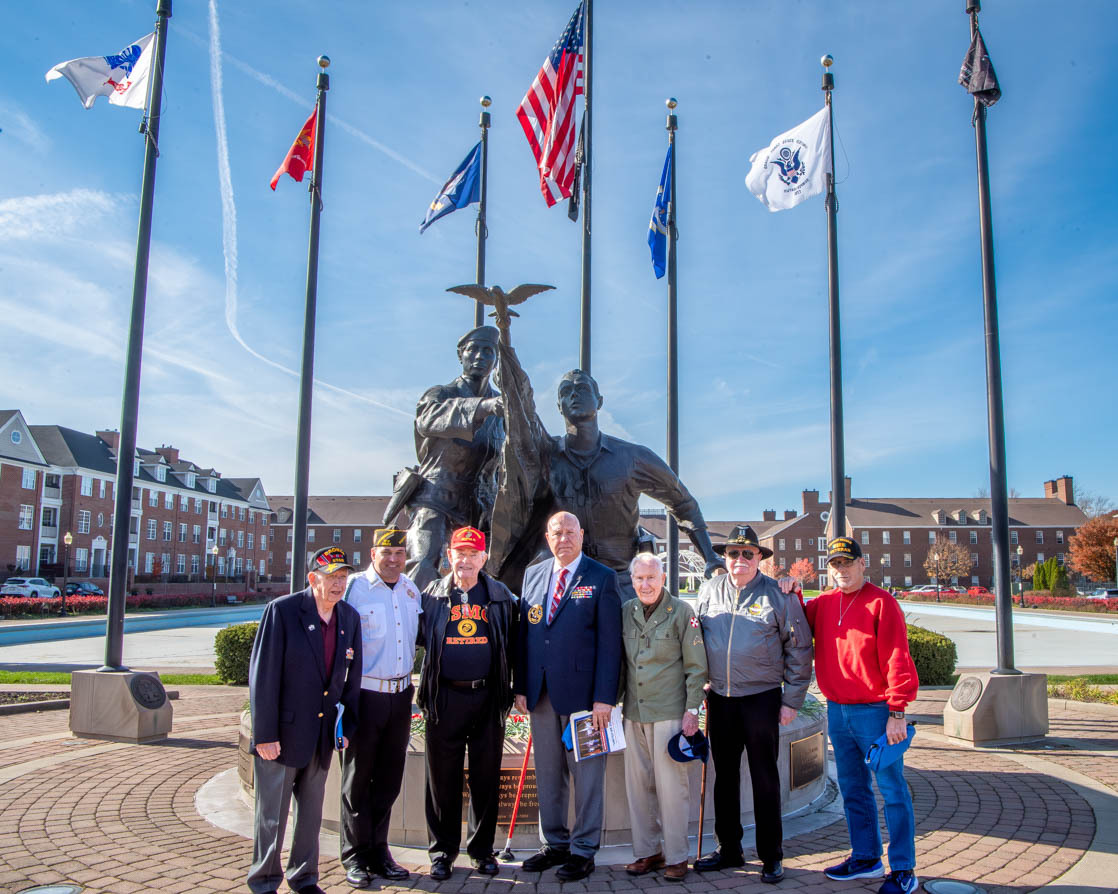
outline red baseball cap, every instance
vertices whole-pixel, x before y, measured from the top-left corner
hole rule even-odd
[[[451,538],[449,548],[453,550],[457,548],[471,548],[479,551],[484,552],[486,547],[486,539],[484,533],[475,528],[467,526],[454,531]]]

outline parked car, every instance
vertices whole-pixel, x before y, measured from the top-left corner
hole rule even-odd
[[[103,590],[97,585],[87,582],[71,582],[66,584],[65,591],[67,596],[74,596],[95,595],[99,596],[104,595]]]
[[[1094,599],[1101,599],[1118,598],[1118,588],[1097,588],[1085,598]]]
[[[971,586],[966,590],[966,594],[970,596],[994,596],[993,592],[983,586]]]
[[[60,590],[43,578],[35,577],[26,578],[22,577],[10,577],[0,587],[0,595],[15,595],[36,598],[52,598],[60,596]]]
[[[935,593],[937,589],[936,585],[921,585],[909,589],[904,592],[911,593]]]

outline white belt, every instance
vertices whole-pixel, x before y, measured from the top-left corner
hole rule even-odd
[[[411,685],[411,676],[404,676],[398,678],[388,679],[363,677],[361,683],[361,688],[364,689],[378,692],[395,693],[403,691]]]

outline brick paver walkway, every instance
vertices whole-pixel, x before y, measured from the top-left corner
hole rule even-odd
[[[197,814],[194,795],[214,775],[235,766],[237,720],[247,694],[243,688],[183,687],[176,705],[173,736],[161,744],[140,746],[75,739],[67,732],[67,711],[0,716],[0,892],[17,892],[30,886],[67,881],[104,894],[242,891],[252,843],[211,825]],[[1049,885],[1084,858],[1096,835],[1095,812],[1076,787],[1060,779],[1053,767],[1064,767],[1118,790],[1118,712],[1094,713],[1082,708],[1053,706],[1051,738],[1040,746],[977,752],[948,744],[935,730],[947,692],[925,690],[912,709],[925,723],[925,735],[916,738],[907,765],[917,816],[917,851],[920,878],[953,878],[975,882],[992,894],[1017,894]],[[690,876],[682,886],[651,877],[632,879],[619,867],[600,867],[587,882],[559,885],[552,872],[528,875],[506,866],[496,879],[483,879],[459,867],[450,881],[438,885],[420,873],[399,887],[451,894],[505,894],[513,889],[526,894],[570,894],[662,888],[685,892],[774,890],[759,883],[756,864],[742,871]],[[826,879],[821,870],[847,855],[846,826],[841,821],[786,841],[786,878],[778,890],[874,892],[879,883],[839,885]],[[335,856],[323,854],[321,887],[332,894],[351,891]],[[1118,878],[1096,878],[1084,891],[1115,891]]]

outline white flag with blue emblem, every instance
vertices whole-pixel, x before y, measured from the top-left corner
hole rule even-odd
[[[144,110],[147,101],[148,85],[155,43],[153,33],[140,38],[114,55],[79,58],[58,64],[48,71],[45,77],[48,82],[63,77],[70,81],[86,109],[92,108],[97,96],[107,96],[110,104]]]
[[[826,187],[826,176],[833,169],[830,154],[830,118],[825,105],[820,111],[796,127],[775,137],[767,147],[754,153],[750,159],[752,167],[745,180],[748,189],[772,212],[789,209],[824,191]]]

